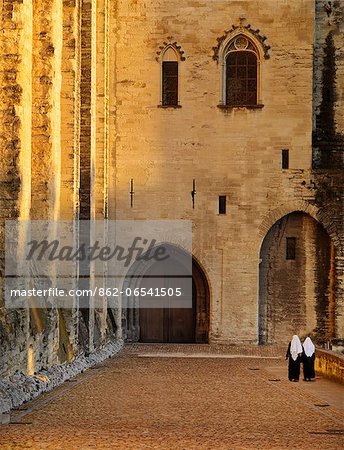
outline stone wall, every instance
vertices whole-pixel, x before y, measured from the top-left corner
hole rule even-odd
[[[11,218],[42,220],[64,220],[104,218],[108,193],[105,189],[107,172],[105,150],[107,145],[108,99],[108,47],[109,1],[79,0],[64,1],[26,0],[4,0],[1,4],[1,24],[2,28],[0,62],[1,107],[0,142],[0,287],[3,292],[4,258],[4,220]],[[7,376],[19,370],[29,375],[60,364],[70,362],[82,354],[97,351],[116,333],[115,312],[108,316],[106,301],[100,312],[91,307],[90,314],[81,314],[76,297],[72,309],[36,308],[34,299],[29,310],[12,310],[5,307],[2,293],[0,299],[0,376]],[[24,242],[26,231],[18,238]]]
[[[332,380],[337,382],[344,383],[344,356],[333,352],[318,350],[317,349],[315,363],[315,368],[316,372]]]
[[[282,217],[295,211],[307,213],[322,224],[331,239],[333,264],[328,291],[333,298],[333,336],[344,336],[344,298],[343,221],[342,217],[343,179],[337,165],[340,155],[340,135],[344,132],[342,90],[343,69],[341,3],[334,1],[329,24],[322,2],[317,1],[315,15],[312,0],[276,0],[272,9],[271,0],[218,1],[137,0],[3,0],[1,4],[0,107],[0,288],[3,288],[4,260],[4,221],[9,218],[62,220],[83,219],[187,219],[193,222],[193,255],[205,272],[210,288],[210,339],[229,342],[258,342],[259,268],[261,245],[270,228]],[[2,295],[0,301],[0,376],[6,376],[20,370],[30,374],[72,360],[81,354],[95,351],[104,345],[113,334],[120,336],[120,311],[107,312],[106,298],[102,309],[79,310],[77,297],[71,310],[45,310],[33,307],[30,311],[5,309]],[[252,37],[260,50],[262,108],[220,108],[221,63],[216,59],[223,38],[233,32],[233,25]],[[161,108],[161,47],[169,43],[175,45],[180,55],[180,108]],[[290,169],[281,170],[281,149],[290,149]],[[227,215],[218,215],[218,195],[227,195]],[[310,277],[302,288],[308,295],[323,278]],[[130,178],[134,180],[134,206],[130,208]],[[192,208],[191,192],[193,179],[196,183],[195,209]],[[330,150],[324,137],[332,135]],[[94,285],[103,282],[91,278],[89,283]],[[312,134],[316,146],[312,159]],[[328,98],[323,96],[327,86],[330,90]],[[317,44],[313,55],[314,32]]]
[[[0,180],[0,285],[2,293],[4,288],[4,228],[5,220],[19,218],[21,214],[20,208],[21,204],[25,205],[23,217],[26,218],[30,193],[27,189],[27,177],[23,178],[24,160],[19,156],[23,154],[27,157],[25,137],[31,139],[31,127],[25,122],[25,128],[22,127],[23,120],[28,118],[25,109],[25,101],[30,95],[30,85],[25,87],[22,81],[27,75],[31,60],[30,41],[24,41],[28,36],[21,36],[24,22],[32,16],[32,10],[28,2],[15,1],[11,2],[2,2],[1,24],[3,32],[1,36],[1,46],[0,75],[1,79],[0,146],[1,163]],[[0,298],[0,332],[2,363],[0,367],[2,373],[4,365],[3,359],[6,355],[6,363],[15,370],[26,366],[26,351],[28,347],[29,335],[29,314],[25,311],[20,310],[16,311],[5,309],[3,294]],[[26,160],[26,165],[31,163]],[[20,10],[23,14],[18,14]]]
[[[116,178],[110,181],[111,191],[116,193],[116,204],[109,204],[110,211],[116,207],[116,217],[122,219],[187,219],[193,221],[193,253],[204,269],[210,285],[211,297],[211,339],[235,342],[258,342],[259,254],[263,239],[275,222],[292,211],[304,211],[324,225],[334,243],[335,263],[336,332],[341,337],[343,330],[342,256],[343,251],[341,208],[342,194],[342,176],[334,173],[326,179],[312,170],[312,157],[314,1],[284,0],[275,2],[271,12],[271,1],[207,2],[162,0],[141,2],[119,1],[115,19],[119,22],[116,40],[116,125],[109,130],[116,134]],[[229,35],[233,25],[245,32],[249,28],[266,37],[262,45],[262,55],[267,50],[270,58],[261,57],[261,96],[264,107],[256,109],[238,108],[219,108],[221,71],[214,50],[224,36]],[[180,103],[178,108],[161,108],[161,50],[171,42],[183,56],[179,63],[179,89]],[[289,149],[291,167],[287,170],[281,170],[281,149]],[[227,195],[227,215],[218,215],[218,195]],[[129,184],[132,177],[135,185],[134,206],[130,208]],[[191,194],[193,178],[196,182],[196,202],[193,210]],[[314,289],[313,280],[307,280],[304,290],[308,292]],[[328,188],[335,191],[338,197],[328,200]],[[327,197],[325,203],[318,200],[323,196]]]
[[[316,22],[315,31],[314,62],[314,77],[313,124],[314,128],[313,137],[314,152],[313,157],[314,167],[331,168],[344,168],[344,80],[344,5],[342,0],[329,1],[315,0],[315,7]]]

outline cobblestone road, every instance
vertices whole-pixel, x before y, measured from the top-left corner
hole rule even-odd
[[[11,416],[12,424],[0,426],[0,449],[211,449],[326,449],[333,450],[343,448],[344,414],[337,399],[343,394],[343,388],[338,385],[319,379],[310,387],[310,383],[289,383],[286,379],[284,359],[274,359],[271,350],[253,351],[255,358],[243,357],[253,353],[247,349],[213,350],[206,346],[136,346],[127,347],[119,357],[109,360],[29,404]],[[336,407],[331,404],[331,398],[337,398]],[[321,397],[317,393],[317,386],[321,387]]]

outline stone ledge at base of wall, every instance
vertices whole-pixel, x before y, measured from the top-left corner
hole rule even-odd
[[[327,378],[344,384],[344,355],[330,351],[321,350],[317,349],[316,354],[315,364],[315,368],[316,372]]]
[[[93,366],[118,353],[123,348],[123,340],[119,340],[111,341],[105,344],[102,348],[87,356],[83,355],[80,356],[70,363],[52,367],[32,376],[29,376],[22,373],[17,373],[5,379],[0,379],[0,418],[12,409],[17,408],[24,403],[33,399],[43,393],[51,390],[60,385],[67,380],[76,376],[85,370]]]

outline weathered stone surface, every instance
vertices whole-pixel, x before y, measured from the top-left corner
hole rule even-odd
[[[313,54],[314,32],[322,32],[328,26],[323,14],[323,2],[317,2],[317,13],[314,17],[314,1],[276,1],[271,12],[271,1],[228,2],[224,1],[194,3],[190,0],[182,3],[175,1],[150,1],[132,4],[119,1],[117,17],[119,24],[116,40],[117,81],[116,86],[116,177],[110,180],[110,190],[116,192],[116,217],[123,219],[188,219],[193,221],[193,253],[206,272],[211,292],[210,310],[211,324],[210,339],[235,342],[256,342],[258,337],[259,257],[262,242],[271,227],[284,216],[295,211],[306,212],[321,223],[333,242],[335,257],[335,281],[333,286],[336,305],[336,334],[343,335],[343,221],[342,217],[343,179],[339,166],[323,166],[334,170],[328,172],[312,168],[312,122],[326,87],[336,91],[337,102],[331,106],[333,111],[342,106],[341,79],[339,75],[330,87],[325,79],[317,80],[316,97],[313,96]],[[232,28],[240,26],[240,22],[259,30],[260,35],[265,35],[270,58],[261,58],[261,101],[265,107],[258,109],[219,109],[221,65],[214,61],[213,49]],[[182,47],[185,60],[179,62],[179,90],[180,108],[158,108],[161,102],[161,62],[157,56],[165,42],[175,42]],[[309,277],[294,294],[302,298],[306,292],[311,316],[316,305],[311,300],[317,281]],[[228,199],[226,216],[218,215],[218,196],[226,194]],[[290,169],[281,171],[281,149],[289,149]],[[130,209],[129,182],[132,177],[135,182],[135,204]],[[324,67],[324,41],[320,42],[316,59]],[[196,201],[194,210],[190,193],[195,178],[197,187]],[[342,34],[337,32],[335,48],[342,48]],[[338,75],[342,57],[336,50],[335,54]],[[343,116],[335,113],[338,130],[342,127]],[[285,330],[280,339],[285,340],[289,338]],[[284,287],[289,277],[286,272]],[[328,151],[332,144],[328,141]]]
[[[71,220],[79,218],[81,209],[91,207],[90,190],[86,191],[80,180],[80,164],[84,173],[90,172],[90,165],[80,158],[81,146],[91,162],[91,150],[87,145],[82,147],[84,136],[92,136],[96,120],[90,116],[91,101],[82,82],[91,86],[91,75],[95,76],[95,67],[91,61],[96,49],[94,31],[99,28],[99,51],[106,54],[104,28],[108,22],[108,14],[101,11],[108,6],[89,2],[72,2],[29,0],[18,1],[4,0],[1,6],[1,21],[2,26],[0,64],[1,109],[0,140],[0,288],[3,293],[4,255],[4,220],[10,218],[30,219]],[[85,351],[93,351],[103,346],[114,334],[116,327],[107,317],[106,303],[100,312],[94,311],[86,318],[79,312],[77,298],[73,310],[46,310],[33,308],[29,311],[5,309],[3,295],[0,299],[0,376],[8,376],[18,371],[30,374],[73,360]],[[103,167],[97,175],[100,195],[104,192]],[[104,135],[104,120],[99,116],[97,136]],[[99,201],[98,218],[105,214],[103,197]],[[84,75],[83,67],[90,67],[88,80]],[[93,343],[93,329],[97,326],[97,340]],[[100,19],[97,28],[93,21],[95,14]],[[104,139],[99,141],[99,152],[103,149]],[[92,90],[92,101],[94,105],[96,92]],[[93,320],[94,313],[98,316],[97,320]],[[84,60],[80,59],[83,50]],[[103,21],[103,31],[100,30]]]
[[[313,123],[314,127],[313,134],[313,163],[315,167],[330,168],[344,168],[344,126],[343,122],[344,100],[343,88],[344,78],[344,9],[342,0],[332,1],[329,8],[324,7],[324,1],[315,1],[315,12],[316,16],[314,58],[314,97],[313,101],[314,109]]]
[[[121,340],[109,341],[104,347],[87,356],[83,354],[71,363],[51,367],[41,371],[34,375],[28,376],[21,372],[18,372],[4,379],[0,380],[0,414],[5,413],[36,397],[41,394],[50,390],[98,363],[104,361],[105,359],[113,356],[121,350],[123,343]]]
[[[337,353],[322,350],[318,350],[316,356],[315,367],[317,372],[330,379],[344,384],[344,356]]]

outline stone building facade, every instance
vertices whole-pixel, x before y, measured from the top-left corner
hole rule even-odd
[[[6,219],[34,220],[115,219],[181,219],[193,221],[194,301],[194,338],[196,342],[263,343],[287,342],[291,334],[312,334],[319,341],[344,338],[343,208],[344,78],[343,1],[283,0],[202,1],[152,0],[2,0],[0,150],[0,240],[2,276],[4,271],[4,223]],[[141,340],[139,313],[107,309],[73,310],[7,310],[0,299],[1,376],[20,370],[35,371],[71,360],[83,352],[93,352],[113,337]],[[249,104],[228,102],[228,59],[231,52],[253,53],[254,74],[247,81],[256,98]],[[178,102],[166,102],[165,62],[176,68]],[[219,201],[226,201],[226,211],[219,211]],[[135,192],[130,198],[131,182]]]

